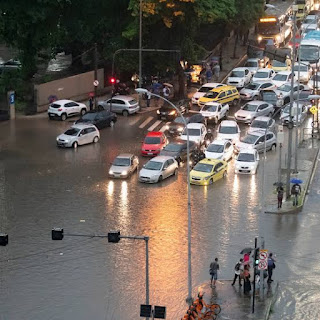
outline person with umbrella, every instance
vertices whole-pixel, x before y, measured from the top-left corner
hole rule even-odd
[[[293,183],[293,185],[291,189],[291,193],[294,197],[293,204],[293,206],[297,206],[298,204],[298,197],[301,192],[301,186],[302,180],[296,178],[292,178],[294,179],[291,179],[291,183]]]

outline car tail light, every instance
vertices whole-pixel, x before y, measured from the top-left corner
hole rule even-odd
[[[58,111],[62,111],[62,108],[59,108]]]

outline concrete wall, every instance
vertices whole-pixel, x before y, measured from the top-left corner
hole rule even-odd
[[[58,100],[63,99],[69,99],[77,101],[89,100],[89,94],[94,91],[94,87],[93,83],[94,79],[94,71],[84,73],[65,78],[34,86],[35,95],[35,101],[37,108],[37,112],[43,112],[48,109],[50,96],[56,96]],[[99,83],[98,90],[98,95],[102,92],[104,88],[104,69],[98,69],[98,79]]]

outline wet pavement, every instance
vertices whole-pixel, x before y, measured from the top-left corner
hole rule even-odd
[[[125,118],[120,116],[114,128],[101,129],[101,141],[97,144],[80,147],[76,150],[55,148],[55,137],[71,125],[73,118],[66,122],[50,121],[40,116],[19,118],[14,122],[0,123],[0,197],[2,205],[0,209],[0,230],[9,233],[10,245],[1,248],[1,280],[0,307],[2,319],[104,319],[138,319],[139,307],[145,300],[145,243],[138,241],[122,240],[117,244],[109,244],[106,239],[65,237],[62,242],[52,241],[50,235],[51,227],[63,227],[67,233],[106,233],[111,230],[120,229],[122,235],[150,235],[150,303],[167,306],[167,319],[180,319],[186,308],[185,300],[187,293],[187,210],[186,167],[182,166],[177,177],[168,179],[157,185],[147,185],[138,183],[136,174],[127,180],[110,180],[107,175],[110,163],[119,152],[139,153],[140,144],[148,129],[155,121],[155,112]],[[286,257],[295,255],[297,248],[296,239],[300,234],[300,225],[298,216],[284,217],[264,214],[261,210],[262,192],[266,193],[277,179],[277,171],[278,151],[266,153],[268,158],[265,168],[265,185],[262,189],[262,165],[255,176],[235,175],[233,159],[229,164],[227,178],[207,187],[192,186],[192,279],[194,288],[208,280],[208,267],[214,255],[219,257],[222,279],[233,278],[233,269],[242,248],[253,245],[255,235],[264,236],[267,248],[275,253],[278,261],[274,279],[288,278],[295,259],[288,261]],[[312,232],[306,239],[317,237],[317,233]],[[148,117],[152,118],[147,125],[142,126]],[[140,165],[148,160],[140,158]]]

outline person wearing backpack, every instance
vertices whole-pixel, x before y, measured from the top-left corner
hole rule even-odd
[[[235,266],[234,271],[235,273],[233,281],[231,285],[233,286],[235,283],[238,277],[239,281],[239,285],[240,287],[242,286],[241,281],[241,274],[243,271],[243,259],[241,258],[237,264]]]
[[[274,254],[270,253],[268,259],[268,276],[267,283],[271,283],[273,281],[272,278],[273,272],[273,268],[274,270],[276,266],[275,265],[275,258],[274,260],[273,255]]]

